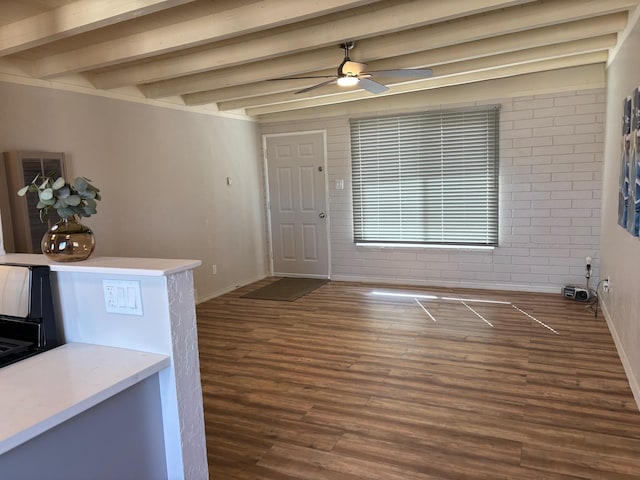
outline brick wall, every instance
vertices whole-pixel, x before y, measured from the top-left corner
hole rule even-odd
[[[563,284],[584,284],[585,256],[594,257],[594,277],[597,277],[600,221],[600,200],[605,100],[604,90],[590,90],[496,100],[482,104],[500,104],[500,216],[499,247],[492,250],[421,247],[384,247],[356,246],[353,242],[351,208],[349,129],[347,117],[262,125],[263,135],[324,129],[327,133],[331,264],[331,277],[336,280],[362,280],[398,283],[558,292]],[[335,190],[335,182],[344,178],[345,190]],[[465,105],[443,105],[442,109]]]

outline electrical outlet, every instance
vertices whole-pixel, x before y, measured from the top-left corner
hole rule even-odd
[[[115,286],[111,285],[105,285],[104,290],[106,306],[108,311],[117,307],[116,296],[116,290]]]
[[[216,275],[217,273],[217,265],[212,265],[212,275]]]
[[[610,277],[606,277],[603,282],[602,284],[602,288],[605,293],[607,293],[609,292],[611,287],[610,282]]]

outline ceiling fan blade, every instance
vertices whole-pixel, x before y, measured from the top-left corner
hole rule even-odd
[[[386,91],[390,88],[380,83],[375,81],[368,78],[359,78],[359,85],[364,89],[374,94],[378,94]]]
[[[398,69],[396,70],[380,70],[364,72],[361,73],[365,74],[388,77],[393,78],[407,78],[411,77],[428,78],[433,75],[433,71],[430,69]]]
[[[299,94],[308,92],[315,89],[335,82],[336,81],[336,77],[332,77],[331,79],[301,90],[295,92],[295,94]]]
[[[327,75],[323,76],[303,76],[283,77],[267,79],[267,81],[275,81],[286,80],[307,79],[332,78],[333,80],[337,77],[334,75]]]

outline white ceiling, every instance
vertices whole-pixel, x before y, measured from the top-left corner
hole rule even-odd
[[[69,84],[196,107],[243,113],[261,118],[280,118],[297,111],[320,111],[392,96],[395,101],[411,101],[412,91],[441,91],[453,85],[467,85],[499,79],[530,78],[530,82],[557,81],[573,76],[580,85],[590,85],[588,77],[603,78],[602,68],[619,42],[640,0],[383,0],[25,0],[0,0],[0,78],[47,81],[55,86]],[[430,67],[435,74],[429,79],[377,79],[390,87],[389,91],[376,96],[359,88],[328,85],[299,95],[294,92],[323,81],[318,79],[269,81],[282,76],[334,75],[344,56],[338,45],[346,41],[356,42],[350,58],[368,64],[367,70]],[[554,77],[542,77],[542,72],[556,72]]]

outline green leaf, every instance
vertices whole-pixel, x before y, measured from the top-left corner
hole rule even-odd
[[[40,192],[39,193],[39,197],[41,201],[49,200],[53,198],[53,190],[50,188],[46,188]]]
[[[63,177],[58,177],[53,184],[52,187],[54,190],[58,190],[65,186],[66,182]]]
[[[84,192],[87,188],[89,184],[88,183],[83,177],[76,177],[74,181],[74,186],[78,192]]]
[[[67,208],[58,209],[57,212],[60,217],[64,219],[68,219],[74,215],[74,210],[71,210],[73,209],[67,207]]]
[[[63,187],[56,191],[55,195],[59,198],[64,198],[68,197],[71,193],[71,188],[67,185],[63,186]]]
[[[31,191],[37,193],[39,201],[36,206],[39,211],[40,218],[44,223],[48,220],[52,207],[56,210],[61,218],[69,218],[76,215],[88,217],[96,213],[96,201],[101,199],[98,188],[92,185],[90,180],[85,177],[76,177],[71,185],[62,177],[58,177],[52,172],[45,175],[37,174],[31,182],[17,191],[18,196],[24,196]]]
[[[91,215],[97,213],[97,212],[96,208],[89,205],[87,205],[83,207],[83,216],[89,217]]]
[[[77,195],[72,195],[74,194],[70,195],[66,198],[66,200],[67,204],[71,206],[77,206],[80,204],[81,200],[81,198]]]
[[[87,190],[83,191],[78,191],[77,193],[82,199],[91,198],[91,191]]]

